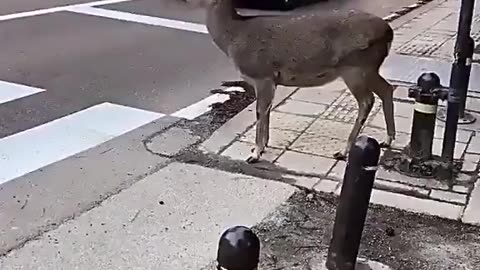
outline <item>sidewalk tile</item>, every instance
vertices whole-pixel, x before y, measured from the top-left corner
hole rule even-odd
[[[222,153],[222,155],[230,158],[236,160],[240,160],[244,161],[247,159],[251,152],[254,146],[254,144],[243,142],[236,141]],[[262,155],[261,160],[272,162],[282,153],[282,150],[271,148],[267,148],[264,154]]]
[[[294,131],[301,132],[307,128],[314,119],[315,118],[284,113],[272,111],[270,119],[270,128],[274,128]]]
[[[429,193],[429,191],[423,188],[415,187],[403,184],[398,182],[394,182],[378,179],[376,179],[374,183],[375,187],[379,189],[386,189],[391,191],[395,191],[397,190],[407,192],[413,192],[418,194],[427,196]]]
[[[332,157],[336,152],[341,151],[346,147],[346,140],[343,140],[319,136],[313,133],[303,133],[289,148],[292,150],[310,154],[318,155],[326,157]]]
[[[465,194],[460,194],[447,191],[433,189],[430,194],[430,197],[436,199],[443,200],[443,201],[459,203],[464,204],[466,203],[467,197]]]
[[[461,185],[456,185],[454,186],[453,186],[452,190],[456,192],[461,193],[468,194],[469,190],[469,188]]]
[[[474,132],[460,129],[457,130],[456,141],[459,142],[464,143],[468,143],[470,140],[470,138]],[[437,124],[435,128],[435,138],[443,139],[445,130],[445,128],[444,126],[440,126]]]
[[[397,132],[410,133],[411,131],[412,123],[412,119],[410,118],[403,117],[399,116],[395,116],[395,122],[396,130]],[[367,125],[371,127],[373,127],[385,129],[386,125],[383,113],[378,113]]]
[[[318,118],[313,123],[304,133],[314,134],[318,136],[322,136],[331,138],[340,139],[347,139],[348,135],[351,131],[353,127],[353,123],[345,123],[326,119]]]
[[[285,178],[293,179],[296,181],[295,182],[291,184],[294,184],[308,189],[312,189],[320,180],[320,178],[316,177],[311,177],[301,176],[286,174],[282,176],[286,177]]]
[[[292,95],[292,99],[301,101],[310,102],[328,105],[332,103],[345,91],[346,87],[342,80],[335,80],[337,81],[318,87],[311,87],[299,89],[296,93]]]
[[[467,144],[465,143],[456,142],[455,144],[454,155],[454,159],[460,159],[465,151],[467,146]],[[435,138],[433,142],[432,152],[434,155],[441,156],[443,144],[443,139],[441,139]]]
[[[285,148],[289,146],[295,139],[299,137],[301,133],[289,130],[285,130],[272,128],[269,131],[270,137],[269,141],[268,146],[275,148]],[[256,129],[254,126],[239,138],[240,141],[248,142],[254,144],[256,135]]]
[[[338,182],[326,179],[320,180],[313,188],[316,191],[326,193],[335,193],[335,192],[339,187],[340,183]]]
[[[469,144],[469,146],[467,150],[468,153],[479,154],[480,154],[480,136],[473,136]]]
[[[383,168],[379,168],[377,172],[377,178],[394,182],[396,182],[416,186],[420,187],[431,188],[443,189],[448,190],[448,185],[434,179],[420,178],[415,178],[404,175],[392,170],[388,171]]]
[[[371,199],[371,203],[384,205],[413,212],[432,215],[455,220],[459,219],[463,208],[462,206],[432,200],[428,199],[423,199],[395,193],[374,189],[372,193]]]
[[[301,101],[299,101],[291,99],[287,99],[284,104],[282,104],[275,109],[275,111],[276,111],[301,115],[312,116],[317,116],[324,112],[327,108],[327,105],[323,104],[319,104]]]
[[[343,181],[344,175],[346,168],[346,161],[338,161],[332,169],[328,174],[327,176],[328,178],[340,181]]]
[[[462,219],[463,222],[473,224],[480,225],[480,181],[477,180],[473,190],[471,194],[466,208]]]
[[[334,166],[335,160],[333,159],[294,152],[290,151],[286,151],[285,153],[281,155],[276,162],[276,164],[282,167],[301,173],[305,173],[321,175],[326,175],[329,170]]]

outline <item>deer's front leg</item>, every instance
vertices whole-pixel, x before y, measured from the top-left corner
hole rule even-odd
[[[271,110],[276,86],[273,79],[255,79],[254,82],[256,94],[256,116],[257,120],[256,125],[256,131],[255,146],[246,161],[249,163],[253,163],[258,162],[266,147],[268,143],[269,139],[269,128],[270,112]]]

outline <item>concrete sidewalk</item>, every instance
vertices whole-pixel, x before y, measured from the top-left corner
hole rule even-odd
[[[395,30],[395,38],[392,48],[394,52],[398,54],[437,59],[450,62],[453,61],[453,53],[457,31],[461,0],[442,0],[431,2],[419,13],[407,20],[404,19],[397,23]],[[477,45],[480,41],[480,14],[477,13],[480,11],[480,5],[476,2],[475,7],[471,35]],[[474,55],[474,62],[478,62],[480,58],[478,49]]]
[[[254,226],[292,195],[295,190],[292,186],[278,182],[265,180],[245,175],[233,174],[197,166],[173,162],[161,170],[137,182],[127,189],[107,199],[95,208],[26,243],[23,247],[13,250],[4,257],[0,257],[0,269],[26,269],[30,270],[75,269],[150,269],[166,270],[179,269],[199,269],[215,259],[218,238],[222,231],[230,226],[241,224],[248,226]]]
[[[272,162],[297,177],[306,188],[329,193],[339,193],[346,163],[332,159],[333,154],[343,148],[357,113],[356,101],[340,80],[322,87],[293,90],[292,94],[275,107],[271,116],[271,142],[264,159]],[[381,167],[377,174],[376,187],[373,193],[372,202],[412,211],[434,215],[450,219],[458,219],[467,223],[480,224],[480,186],[477,182],[477,167],[480,160],[480,137],[475,135],[480,129],[480,121],[471,125],[459,126],[455,157],[463,161],[462,172],[451,186],[433,179],[411,178]],[[238,160],[244,160],[248,155],[254,141],[254,104],[230,121],[236,124],[229,124],[218,130],[211,139],[203,143],[201,147],[205,151],[223,155]],[[413,111],[413,106],[406,97],[407,89],[399,86],[396,91],[395,114],[397,129],[397,138],[392,149],[403,149],[409,142]],[[386,134],[383,114],[381,108],[381,102],[377,100],[364,128],[361,133],[369,135],[381,141]],[[440,155],[443,134],[443,123],[438,121],[433,151],[435,155]],[[229,134],[231,139],[227,142],[222,134]]]
[[[284,99],[275,107],[271,116],[271,142],[264,159],[272,162],[299,179],[305,187],[328,193],[339,193],[346,162],[333,160],[332,155],[343,147],[357,114],[357,106],[355,100],[340,79],[325,86],[299,89],[289,88],[291,95]],[[461,221],[466,223],[480,225],[480,184],[477,180],[478,166],[480,159],[480,120],[470,125],[460,125],[458,131],[455,158],[463,162],[462,173],[450,184],[431,179],[416,178],[408,177],[382,167],[378,172],[372,199],[374,203]],[[395,43],[392,55],[387,60],[388,70],[382,70],[387,79],[392,79],[401,85],[413,82],[411,67],[419,64],[417,57],[433,51],[454,52],[443,40],[448,37],[449,43],[454,37],[451,32],[456,30],[457,13],[460,1],[456,0],[431,2],[417,12],[393,25],[396,30]],[[239,160],[245,160],[254,142],[254,103],[218,131],[200,147],[203,151],[222,155]],[[407,87],[399,86],[395,92],[395,112],[397,135],[393,148],[399,150],[405,147],[409,141],[413,114],[412,100],[407,97]],[[375,137],[379,141],[383,139],[386,133],[383,113],[381,109],[381,100],[377,100],[362,133]],[[466,108],[480,119],[480,94],[474,88],[469,94]],[[436,135],[433,149],[434,155],[440,155],[444,123],[437,120]],[[451,34],[439,35],[424,44],[445,44],[432,51],[426,47],[419,47],[418,43],[432,32]],[[477,67],[473,67],[470,84],[479,85],[480,71]],[[424,71],[436,71],[433,64],[414,69],[416,78]],[[450,66],[449,59],[436,59],[431,62],[441,63],[444,71]],[[480,30],[476,14],[473,35]],[[442,84],[448,84],[447,74],[442,74]],[[402,56],[394,52],[410,54],[415,56]],[[428,56],[435,57],[441,54],[432,53]],[[407,73],[410,79],[402,80]],[[404,48],[420,48],[417,50],[408,50]],[[442,103],[440,109],[447,104]]]

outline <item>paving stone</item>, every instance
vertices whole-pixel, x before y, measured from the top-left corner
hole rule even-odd
[[[480,225],[480,181],[477,180],[471,194],[463,216],[462,219],[463,222],[471,224]]]
[[[250,154],[252,149],[254,146],[253,144],[244,142],[236,141],[222,153],[222,155],[230,158],[236,160],[241,160],[243,161],[247,159]],[[273,162],[282,152],[282,150],[270,148],[267,148],[264,154],[262,155],[261,160],[265,160],[271,162]]]
[[[394,92],[394,97],[395,99],[406,100],[410,100],[412,99],[408,97],[408,88],[401,86],[400,86],[396,88]]]
[[[395,117],[396,132],[411,133],[412,119],[403,117],[401,116],[395,116]],[[385,130],[386,126],[383,113],[378,113],[367,125],[371,127],[381,128]]]
[[[333,159],[294,152],[290,151],[286,151],[285,153],[281,155],[276,162],[276,164],[287,169],[295,171],[301,173],[308,173],[321,175],[325,175],[331,169],[335,162],[335,160]]]
[[[461,171],[464,172],[468,173],[475,172],[477,168],[477,163],[472,162],[465,160],[463,162]]]
[[[374,127],[369,127],[367,126],[362,130],[360,134],[364,134],[370,136],[374,138],[379,142],[382,142],[386,137],[386,131],[387,130]],[[391,147],[395,149],[404,149],[408,144],[410,140],[410,135],[405,133],[397,132],[395,140],[393,142]]]
[[[272,111],[270,119],[270,128],[289,130],[301,132],[307,128],[314,120],[314,118],[310,117],[296,115],[278,112]]]
[[[355,122],[358,115],[358,105],[357,101],[351,93],[350,91],[345,91],[339,98],[332,103],[322,115],[322,118],[332,120],[343,122],[351,123]],[[381,101],[375,96],[376,101],[373,107],[368,119],[371,119],[380,108],[381,106]]]
[[[469,188],[464,186],[458,185],[454,185],[456,186],[453,186],[452,190],[456,192],[463,193],[467,194],[469,192]]]
[[[452,37],[445,42],[437,49],[431,53],[431,56],[435,58],[447,60],[453,60],[454,56],[453,55],[454,49],[455,39],[456,38]]]
[[[480,154],[480,136],[473,136],[471,140],[468,147],[467,152],[470,153],[476,154]]]
[[[467,146],[467,144],[465,143],[456,142],[455,144],[454,155],[454,159],[460,159],[465,151]],[[432,153],[433,154],[439,156],[441,156],[443,144],[443,139],[434,138],[433,142]]]
[[[458,129],[457,131],[456,140],[457,142],[468,143],[472,134],[472,132],[470,131]],[[445,129],[445,127],[437,124],[435,128],[435,133],[434,137],[437,138],[441,139],[443,140]]]
[[[313,189],[313,188],[320,180],[320,178],[315,177],[311,177],[299,176],[295,175],[285,174],[283,177],[296,180],[295,181],[295,182],[290,184],[294,184],[298,186],[304,187],[308,189]],[[291,183],[289,182],[288,182],[289,184]]]
[[[327,179],[323,179],[319,181],[313,188],[315,191],[327,193],[335,193],[338,187],[339,189],[340,184],[339,182]]]
[[[327,105],[307,102],[294,100],[292,99],[287,99],[284,103],[277,107],[275,110],[280,112],[296,114],[310,116],[317,116],[324,112],[327,108]]]
[[[433,52],[439,49],[447,40],[451,38],[451,35],[447,33],[436,32],[434,31],[428,30],[416,36],[411,40],[407,43],[404,44],[400,47],[396,49],[403,54],[425,56],[429,56]]]
[[[351,131],[353,127],[353,124],[334,121],[320,118],[315,120],[311,126],[304,132],[307,133],[314,134],[320,136],[331,138],[340,139],[347,139],[348,135]]]
[[[372,191],[371,202],[375,204],[379,204],[396,208],[408,211],[436,216],[455,220],[459,219],[463,208],[462,206],[452,204],[444,202],[435,201],[430,199],[424,199],[418,198],[396,193],[375,189]]]
[[[270,132],[270,137],[268,146],[275,148],[285,148],[289,146],[293,141],[299,137],[301,133],[296,131],[286,130],[272,128],[268,131]],[[255,143],[256,129],[254,126],[239,138],[240,141],[248,142],[253,144]]]
[[[478,164],[480,161],[480,155],[476,154],[474,154],[466,153],[464,157],[464,160],[467,161]]]
[[[439,190],[433,189],[430,194],[430,197],[436,199],[443,200],[443,201],[459,203],[464,204],[466,203],[467,197],[465,194],[460,194],[442,190]]]
[[[401,116],[401,117],[413,119],[413,110],[414,106],[412,103],[402,102],[394,102],[394,115],[397,116]]]
[[[379,179],[376,179],[374,183],[376,188],[383,189],[392,189],[389,191],[397,191],[395,190],[410,192],[414,192],[418,194],[424,195],[428,195],[429,194],[429,190],[422,188],[409,186],[401,183],[388,181]]]
[[[173,127],[162,133],[157,135],[149,140],[146,144],[149,150],[155,153],[163,155],[171,156],[175,155],[185,148],[197,142],[201,139],[199,136],[195,136],[190,130],[182,128],[177,127]]]
[[[457,178],[455,180],[459,182],[471,182],[472,180],[472,176],[464,173],[459,173],[457,176]]]
[[[388,171],[384,168],[380,167],[377,172],[376,176],[380,179],[411,185],[430,189],[431,188],[441,189],[446,190],[448,189],[448,185],[439,181],[434,179],[420,178],[415,178],[404,175],[392,170]]]
[[[343,151],[346,146],[346,140],[335,139],[322,136],[318,136],[317,134],[307,133],[303,133],[289,148],[289,149],[305,153],[323,156],[326,157],[333,157],[334,154],[339,151]]]
[[[448,33],[453,36],[455,36],[456,32],[455,30],[455,26],[458,25],[458,17],[457,15],[452,13],[452,14],[447,15],[443,20],[433,26],[432,26],[431,30],[438,32],[441,32]]]
[[[328,178],[340,181],[343,181],[345,171],[346,167],[346,161],[337,161],[337,162],[330,172],[329,172],[327,176]]]
[[[292,99],[297,100],[308,102],[318,103],[322,104],[329,105],[335,101],[341,94],[344,90],[345,92],[346,86],[342,80],[337,80],[333,82],[319,87],[300,88],[296,93],[292,95]]]

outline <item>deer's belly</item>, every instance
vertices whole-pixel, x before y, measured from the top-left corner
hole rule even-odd
[[[338,73],[333,70],[328,70],[330,71],[325,71],[321,73],[308,73],[310,74],[302,73],[298,73],[286,71],[282,71],[278,72],[276,78],[276,82],[278,85],[298,87],[309,87],[320,86],[330,82],[339,77]]]

